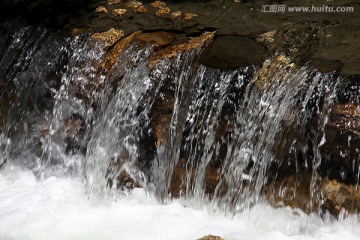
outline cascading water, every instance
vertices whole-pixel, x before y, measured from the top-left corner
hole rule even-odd
[[[334,73],[322,74],[309,65],[298,68],[287,58],[280,54],[267,60],[262,67],[250,66],[232,70],[217,70],[198,64],[197,58],[203,48],[204,42],[190,50],[180,52],[174,57],[166,57],[152,64],[153,56],[157,54],[153,44],[145,44],[135,40],[128,45],[109,70],[102,68],[108,56],[106,46],[88,35],[66,37],[43,28],[25,26],[18,22],[2,22],[1,29],[0,49],[3,53],[0,62],[1,111],[0,120],[0,164],[5,169],[2,177],[5,182],[12,182],[9,168],[20,167],[32,170],[40,181],[50,181],[51,177],[78,179],[85,182],[85,195],[99,204],[103,202],[121,201],[126,196],[117,193],[131,193],[130,189],[141,188],[165,203],[170,204],[173,199],[179,197],[195,208],[201,208],[209,202],[213,209],[236,216],[261,204],[269,200],[267,192],[276,191],[276,182],[290,175],[300,176],[305,172],[311,172],[310,195],[308,205],[309,212],[320,211],[320,203],[325,198],[320,194],[323,161],[322,148],[326,141],[326,131],[331,113],[331,106],[336,103],[339,85],[342,80]],[[0,236],[6,236],[6,231],[0,230]],[[354,166],[354,174],[359,172]]]

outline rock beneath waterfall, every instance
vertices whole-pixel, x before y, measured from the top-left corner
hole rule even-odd
[[[197,176],[199,170],[199,166],[195,164],[190,169],[188,165],[189,163],[188,159],[180,158],[174,168],[173,173],[170,184],[170,191],[171,197],[177,198],[183,196],[180,194],[185,194],[188,189],[185,188],[189,187],[194,186]],[[203,181],[205,197],[212,199],[219,184],[221,179],[222,181],[217,193],[218,196],[221,196],[226,193],[227,189],[227,185],[223,178],[220,170],[220,166],[211,163],[206,167]]]
[[[117,188],[122,190],[129,189],[140,188],[141,186],[128,172],[124,170],[116,177],[117,183]]]
[[[16,94],[15,87],[11,86],[10,83],[7,87],[4,82],[0,79],[0,91],[4,93],[3,94],[0,98],[0,133],[2,132],[2,128],[5,124],[8,117],[9,111],[11,107],[14,100],[15,100]]]
[[[248,66],[254,65],[258,66],[262,64],[266,57],[266,50],[260,45],[254,41],[248,38],[239,36],[218,36],[220,37],[215,37],[214,41],[205,48],[200,57],[200,63],[211,68],[222,69],[228,70],[229,69],[235,69]]]
[[[106,70],[108,72],[114,64],[119,57],[130,43],[135,39],[138,34],[140,34],[140,31],[135,31],[137,32],[134,32],[120,41],[119,41],[111,48],[109,52],[107,52],[103,66]]]
[[[343,211],[350,213],[360,213],[360,191],[356,184],[348,184],[342,183],[336,180],[329,180],[328,177],[315,179],[311,173],[306,173],[286,177],[279,180],[274,184],[266,188],[267,197],[275,208],[276,207],[289,206],[293,208],[298,208],[308,213],[313,212],[317,212],[319,209],[323,211],[329,211],[332,215],[337,216]],[[314,181],[318,181],[316,185],[312,185]]]
[[[335,215],[339,215],[342,210],[351,213],[360,213],[360,191],[357,185],[352,185],[341,183],[335,180],[326,180],[322,182],[321,191],[324,197],[324,202],[325,202],[322,206],[323,209],[328,211]]]
[[[218,236],[210,235],[206,235],[208,236],[205,236],[201,238],[197,239],[200,240],[224,240],[224,239]]]

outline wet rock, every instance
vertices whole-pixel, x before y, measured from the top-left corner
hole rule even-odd
[[[274,57],[272,60],[264,62],[263,65],[255,74],[252,81],[258,89],[263,90],[267,89],[268,90],[276,90],[271,88],[271,86],[274,86],[274,82],[279,81],[279,76],[284,76],[289,73],[289,71],[293,69],[295,65],[293,64],[287,56],[281,54]]]
[[[325,126],[324,131],[326,140],[320,148],[320,152],[323,160],[319,168],[319,171],[322,175],[346,184],[356,184],[359,180],[358,175],[359,173],[360,161],[358,157],[360,140],[360,107],[357,103],[351,102],[346,103],[338,103],[330,106],[330,113],[328,117],[328,122]],[[329,111],[329,106],[325,106],[323,111]]]
[[[256,39],[256,41],[261,42],[267,42],[271,43],[274,42],[274,37],[277,31],[275,29],[274,31],[270,31],[259,35]]]
[[[166,7],[159,7],[155,14],[156,16],[160,16],[170,13],[171,9],[170,11],[170,8]]]
[[[181,17],[182,16],[182,12],[180,11],[176,11],[172,13],[171,18],[173,19],[177,19]]]
[[[112,5],[121,3],[121,0],[108,0],[108,5]]]
[[[357,185],[352,185],[340,183],[335,180],[324,180],[321,186],[321,191],[324,197],[325,202],[323,205],[323,210],[327,210],[334,215],[338,216],[342,209],[350,213],[359,213],[360,207],[360,191]]]
[[[193,20],[198,17],[198,15],[193,13],[185,13],[184,12],[183,19],[187,21]]]
[[[148,13],[148,11],[147,7],[144,6],[140,6],[134,9],[134,11],[135,13],[140,14],[144,14]]]
[[[200,240],[224,240],[224,239],[218,236],[210,235],[206,235],[208,236],[205,236],[201,238],[197,239]]]
[[[96,8],[95,12],[98,13],[108,13],[108,9],[107,11],[106,7],[102,6],[100,6]]]
[[[230,69],[236,69],[242,67],[254,65],[260,65],[264,62],[266,55],[266,50],[261,46],[252,40],[248,38],[237,36],[223,36],[219,37],[216,37],[212,43],[206,48],[204,50],[200,56],[200,63],[204,65],[212,68],[229,70]]]
[[[333,215],[338,217],[342,210],[351,213],[360,213],[360,191],[357,186],[357,184],[348,184],[342,183],[336,180],[329,180],[327,177],[323,178],[319,177],[315,179],[310,172],[302,172],[297,174],[283,178],[272,185],[267,187],[265,191],[268,199],[269,199],[271,204],[276,207],[289,206],[293,208],[298,208],[308,213],[312,212],[316,212],[320,210],[324,212],[328,211]],[[313,190],[312,187],[316,187]],[[315,180],[317,184],[314,183]]]
[[[73,153],[79,150],[80,150],[84,136],[85,132],[88,129],[84,120],[80,115],[74,114],[64,120],[64,128],[66,136],[65,138],[66,146],[66,153]]]
[[[6,122],[6,121],[8,118],[9,111],[16,97],[16,94],[15,87],[11,86],[5,86],[5,84],[0,78],[0,92],[4,93],[1,95],[0,96],[0,134],[2,131],[2,129]]]
[[[160,1],[155,1],[151,3],[151,6],[156,8],[165,7],[166,5],[164,2]]]
[[[108,29],[110,30],[100,33],[96,33],[92,34],[92,36],[93,38],[105,43],[106,43],[106,46],[111,46],[120,39],[124,36],[124,31],[115,29],[113,28]]]
[[[127,171],[123,170],[116,178],[117,184],[117,189],[126,190],[124,189],[129,189],[140,188],[141,186]]]
[[[316,59],[312,59],[311,64],[322,73],[336,72],[340,72],[343,66],[343,64],[338,60],[330,60],[322,58],[314,58]]]
[[[265,191],[267,198],[273,206],[278,207],[289,206],[293,208],[298,208],[308,213],[312,211],[310,203],[311,200],[310,187],[312,176],[311,178],[311,173],[302,173],[296,175],[285,177],[280,180],[276,181],[273,185],[267,187]],[[318,209],[317,203],[317,199],[313,199],[315,200],[312,202],[314,210]]]
[[[114,64],[118,58],[126,48],[129,44],[129,43],[133,41],[138,34],[140,34],[140,31],[135,31],[137,32],[134,32],[130,35],[119,41],[112,47],[106,55],[104,64],[103,65],[103,66],[106,70],[108,72]]]
[[[163,32],[155,32],[151,33],[143,33],[136,35],[136,39],[143,42],[155,44],[155,50],[159,50],[159,49],[168,45],[175,39],[175,35],[171,33]]]
[[[170,184],[170,192],[171,196],[175,198],[180,197],[185,194],[187,190],[193,189],[199,169],[198,165],[191,166],[187,165],[190,164],[188,160],[181,157],[174,168]],[[221,184],[218,191],[217,195],[222,196],[227,191],[227,187],[226,183],[219,170],[220,166],[210,163],[206,168],[203,181],[204,192],[206,197],[211,200],[214,196],[216,190],[221,180]]]
[[[64,120],[64,123],[65,131],[68,137],[74,138],[75,137],[79,134],[84,134],[87,128],[85,122],[81,117],[76,117],[78,116],[74,115]]]
[[[127,10],[125,9],[116,9],[112,10],[113,15],[116,16],[121,16],[125,15]]]
[[[91,33],[92,31],[92,29],[88,28],[74,28],[70,30],[70,34],[73,36],[83,35],[84,34]]]
[[[131,1],[130,1],[126,3],[126,7],[128,8],[132,8],[134,9],[138,8],[143,5],[142,2],[138,1],[133,1],[135,0]]]
[[[172,58],[176,57],[179,53],[183,52],[187,52],[197,48],[205,46],[209,44],[213,39],[215,33],[213,32],[207,32],[198,37],[189,39],[184,43],[172,46],[166,48],[161,50],[152,56],[149,63],[149,67],[152,68],[162,59],[168,58]]]

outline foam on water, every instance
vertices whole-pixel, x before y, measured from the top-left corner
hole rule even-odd
[[[140,188],[127,195],[114,199],[110,204],[93,205],[84,192],[84,186],[80,179],[50,177],[38,182],[31,172],[22,170],[17,167],[7,165],[0,175],[0,239],[7,240],[14,239],[59,240],[84,239],[88,240],[95,239],[149,240],[154,239],[193,240],[209,234],[222,236],[225,240],[257,239],[360,239],[360,225],[358,217],[352,216],[340,221],[328,218],[322,219],[313,215],[309,216],[299,211],[294,211],[289,208],[275,209],[267,205],[259,204],[247,211],[237,214],[232,219],[216,214],[209,214],[205,207],[201,211],[186,207],[178,200],[166,205],[161,205],[153,197],[146,195]]]

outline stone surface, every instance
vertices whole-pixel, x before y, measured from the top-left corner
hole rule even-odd
[[[175,35],[171,33],[163,32],[154,32],[152,33],[143,33],[136,35],[136,37],[135,38],[140,41],[147,43],[151,43],[155,45],[155,50],[159,50],[159,49],[172,43],[175,38]]]
[[[157,8],[161,7],[165,7],[166,6],[165,2],[159,1],[158,0],[153,2],[152,1],[151,6]]]
[[[92,34],[92,36],[93,38],[105,43],[107,47],[108,46],[111,46],[120,39],[124,36],[124,31],[115,29],[113,28],[108,29],[110,30],[100,33],[96,33]]]
[[[121,0],[108,0],[108,5],[112,5],[121,3]]]
[[[188,40],[184,43],[168,47],[160,51],[152,56],[149,63],[149,67],[152,68],[156,65],[156,63],[165,58],[173,58],[182,52],[190,51],[196,48],[202,47],[208,45],[212,40],[215,34],[214,32],[209,32],[202,34],[200,37],[192,38]]]
[[[108,72],[114,64],[118,58],[126,48],[129,44],[129,43],[133,41],[138,34],[140,34],[140,31],[137,31],[124,38],[120,41],[115,44],[107,53],[105,58],[105,62],[103,66],[106,70]]]
[[[180,11],[176,11],[172,13],[171,16],[172,19],[177,19],[181,17],[182,16],[182,12]]]
[[[142,2],[133,0],[129,1],[128,1],[125,6],[127,7],[125,8],[131,8],[135,9],[143,5]]]
[[[170,8],[166,7],[159,7],[155,14],[157,16],[161,16],[167,14],[171,12]]]
[[[214,41],[204,50],[200,56],[200,63],[204,65],[212,68],[223,69],[236,69],[242,67],[253,65],[260,65],[264,62],[266,55],[266,50],[260,45],[250,39],[238,36],[221,36],[219,37],[215,37]]]
[[[140,14],[144,14],[148,13],[148,8],[144,6],[140,6],[134,9],[134,11],[135,13]]]
[[[334,61],[321,58],[314,58],[316,59],[312,59],[311,64],[322,73],[336,72],[340,72],[343,66],[343,64],[338,60],[334,60]]]
[[[192,13],[184,13],[183,18],[184,20],[188,21],[193,20],[198,17],[198,14]]]
[[[360,213],[360,191],[355,184],[347,184],[341,183],[336,180],[330,180],[327,178],[320,178],[316,180],[312,177],[310,173],[301,173],[296,176],[289,176],[277,181],[276,183],[266,188],[267,197],[274,207],[289,206],[293,208],[298,208],[308,213],[312,212],[316,212],[320,209],[322,211],[328,211],[333,215],[338,217],[342,210],[351,213]],[[318,185],[318,188],[312,189],[312,181],[317,181]]]
[[[108,13],[108,9],[107,11],[106,7],[102,6],[100,6],[96,8],[95,12],[100,13]]]
[[[201,238],[197,239],[200,240],[224,240],[224,239],[218,236],[210,235],[206,235],[208,236],[205,236]]]
[[[112,12],[114,16],[122,16],[126,14],[127,10],[125,9],[124,9],[118,8],[120,9],[116,9],[112,10]]]

